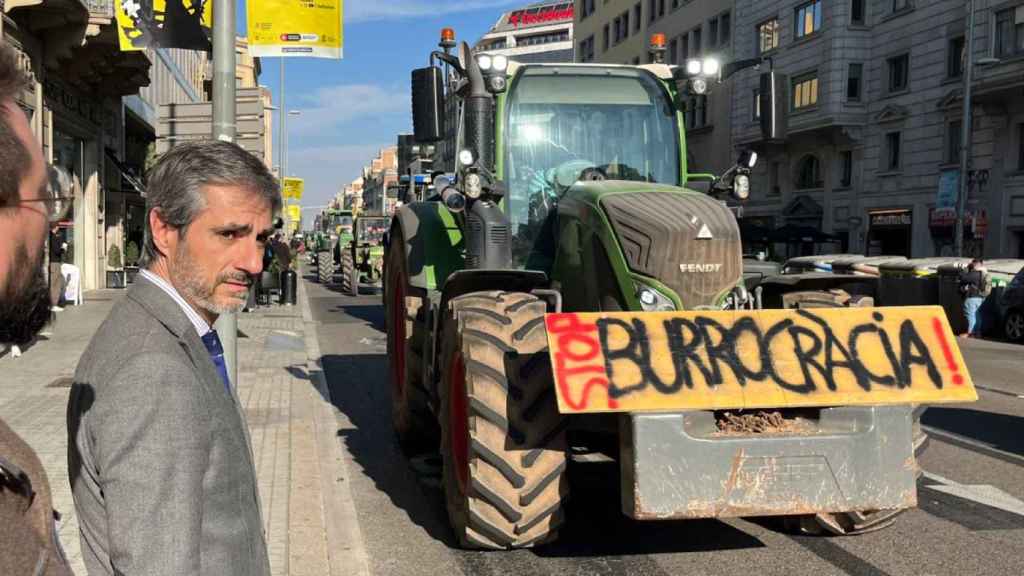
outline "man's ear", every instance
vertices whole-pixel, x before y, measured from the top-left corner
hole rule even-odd
[[[159,252],[164,255],[173,254],[176,250],[179,239],[179,230],[167,224],[162,218],[159,209],[154,208],[149,214],[148,222],[154,243]]]

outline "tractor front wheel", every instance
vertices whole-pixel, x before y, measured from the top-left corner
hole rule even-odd
[[[334,266],[333,256],[330,251],[317,252],[317,276],[320,283],[327,286],[333,280]]]
[[[445,318],[440,389],[443,477],[449,519],[462,547],[492,549],[522,548],[553,540],[563,520],[563,507],[569,493],[565,419],[557,410],[544,326],[545,302],[527,293],[475,292],[453,299]]]
[[[354,296],[358,296],[358,272],[355,267],[351,252],[348,250],[343,250],[341,257],[341,282],[342,292],[349,295]]]

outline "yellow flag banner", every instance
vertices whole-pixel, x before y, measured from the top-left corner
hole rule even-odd
[[[301,206],[296,204],[291,205],[287,206],[287,210],[290,222],[296,223],[301,220]]]
[[[146,2],[139,0],[115,0],[119,46],[121,51],[140,51],[149,48],[178,48],[205,51],[210,51],[212,47],[212,24],[213,0],[153,0]]]
[[[303,56],[338,59],[343,58],[343,0],[247,0],[247,23],[250,54],[257,57]]]
[[[564,413],[742,409],[961,402],[977,401],[977,394],[942,307],[934,306],[827,309],[728,311],[585,313],[547,314],[545,321],[559,409]]]
[[[283,197],[287,199],[301,200],[303,194],[304,184],[304,180],[300,178],[287,177],[283,179]]]

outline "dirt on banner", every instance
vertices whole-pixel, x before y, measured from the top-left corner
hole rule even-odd
[[[759,434],[765,435],[810,433],[814,431],[814,426],[807,420],[799,417],[793,418],[786,418],[780,411],[755,411],[745,414],[726,412],[718,416],[715,420],[719,431],[714,435],[721,436]]]

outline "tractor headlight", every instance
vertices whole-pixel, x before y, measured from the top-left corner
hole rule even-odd
[[[701,78],[695,78],[690,81],[690,85],[691,91],[698,95],[702,95],[707,93],[708,87],[707,81]]]
[[[508,58],[503,55],[495,55],[492,59],[492,69],[497,72],[503,72],[507,69],[508,65]]]
[[[468,149],[463,149],[458,156],[459,162],[464,166],[471,166],[474,162],[475,159],[472,151]]]
[[[493,63],[492,57],[486,54],[482,54],[477,56],[477,61],[479,68],[483,71],[487,71],[491,70]]]
[[[675,311],[676,308],[672,300],[657,290],[650,287],[638,284],[637,296],[640,301],[642,310],[647,312],[658,311]]]
[[[702,70],[702,64],[700,60],[696,59],[691,59],[686,62],[686,71],[688,75],[695,76],[700,74]]]
[[[749,176],[745,174],[737,174],[734,178],[733,188],[735,197],[740,200],[745,200],[749,197],[750,191],[750,183]]]
[[[711,58],[705,58],[702,65],[701,73],[706,76],[712,77],[717,76],[720,70],[720,63],[717,59]]]
[[[504,92],[507,87],[507,81],[504,75],[496,75],[490,76],[487,80],[488,84],[488,90],[492,93],[498,94]]]
[[[465,194],[470,198],[475,199],[479,198],[482,193],[482,178],[477,172],[471,172],[465,176]]]

